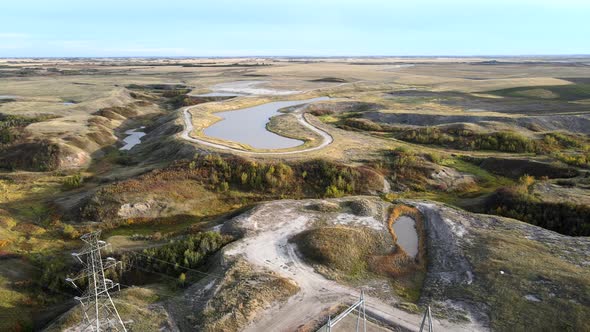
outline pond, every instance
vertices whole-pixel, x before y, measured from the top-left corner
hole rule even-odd
[[[409,256],[414,257],[418,254],[418,236],[417,231],[415,227],[415,221],[411,218],[407,216],[400,216],[393,224],[394,231],[397,237],[397,242],[399,245]]]
[[[192,95],[190,96],[201,97],[232,97],[243,96],[243,94],[227,92],[209,92],[211,93],[198,94]]]
[[[124,143],[126,143],[122,148],[121,146],[120,150],[129,150],[133,148],[135,146],[141,143],[141,138],[146,135],[144,132],[138,131],[137,130],[145,128],[143,125],[142,127],[125,131],[125,135],[129,135],[123,139]]]
[[[259,86],[270,82],[266,81],[233,81],[229,82],[226,82],[213,85],[210,89],[213,93],[217,94],[225,94],[225,93],[233,95],[289,95],[298,93],[300,91],[279,89],[268,87],[261,87]]]
[[[283,108],[329,99],[328,97],[320,97],[306,100],[272,102],[252,107],[230,111],[215,113],[216,116],[221,116],[222,120],[204,129],[204,134],[211,137],[239,143],[246,144],[257,149],[280,149],[296,147],[303,144],[303,141],[281,136],[267,130],[266,126],[271,117],[281,114],[279,110]]]

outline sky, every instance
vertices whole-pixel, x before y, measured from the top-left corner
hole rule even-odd
[[[0,57],[90,57],[147,56],[404,56],[532,55],[590,54],[590,0],[403,0],[253,0],[249,1],[233,0],[185,0],[99,0],[0,0]]]

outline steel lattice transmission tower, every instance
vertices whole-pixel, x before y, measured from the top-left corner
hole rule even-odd
[[[85,244],[80,252],[72,254],[84,267],[77,276],[65,280],[73,284],[75,288],[79,288],[75,281],[87,279],[88,285],[82,296],[74,298],[80,302],[84,320],[81,331],[127,331],[108,291],[115,289],[120,290],[120,285],[105,277],[105,270],[112,269],[122,264],[110,256],[103,260],[101,256],[101,251],[109,246],[105,241],[100,240],[100,231],[82,235],[81,239]]]

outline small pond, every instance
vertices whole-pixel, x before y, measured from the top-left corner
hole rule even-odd
[[[409,256],[414,257],[418,254],[418,236],[417,231],[415,227],[415,221],[411,218],[407,216],[400,216],[393,224],[394,231],[397,237],[397,242],[401,248],[403,248]]]
[[[121,146],[120,150],[129,150],[133,148],[135,146],[141,143],[141,138],[146,135],[143,131],[137,131],[146,127],[143,126],[142,127],[125,131],[125,135],[129,135],[123,139],[124,143],[126,143],[122,148]]]
[[[211,137],[244,144],[247,144],[256,149],[280,149],[296,147],[304,143],[303,141],[281,136],[267,130],[266,126],[271,117],[281,114],[279,110],[283,108],[329,99],[328,97],[321,97],[305,100],[272,102],[252,107],[230,111],[215,113],[215,115],[224,119],[204,129],[204,134]]]
[[[196,94],[190,96],[201,97],[232,97],[243,96],[243,94],[227,92],[212,92],[208,93],[202,94]]]

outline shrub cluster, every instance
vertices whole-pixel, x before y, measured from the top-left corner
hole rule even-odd
[[[503,188],[495,192],[486,202],[486,212],[516,219],[538,226],[566,235],[575,236],[590,236],[590,206],[576,204],[568,202],[544,202],[531,195],[529,188],[532,183],[530,177],[523,177],[520,184],[511,188]]]

